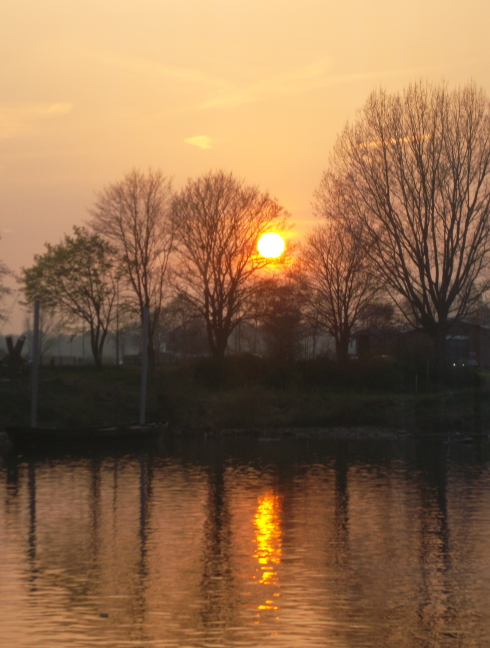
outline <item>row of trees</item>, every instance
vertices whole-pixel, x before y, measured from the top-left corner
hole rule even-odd
[[[268,230],[285,231],[290,215],[270,196],[224,172],[211,173],[190,182],[174,195],[169,180],[157,172],[131,172],[120,182],[105,188],[98,196],[88,228],[75,228],[74,234],[36,258],[34,266],[23,273],[25,296],[85,319],[94,331],[94,348],[99,349],[114,316],[114,303],[121,301],[141,314],[146,305],[151,311],[150,348],[165,304],[175,292],[186,307],[204,319],[210,353],[222,358],[232,331],[245,319],[288,307],[288,295],[294,295],[296,312],[334,337],[338,358],[345,357],[351,336],[378,304],[394,309],[412,326],[421,328],[433,339],[440,368],[444,365],[446,336],[453,323],[476,312],[490,286],[488,273],[490,221],[490,108],[486,95],[472,84],[452,91],[443,83],[437,87],[420,81],[401,93],[373,92],[353,123],[347,125],[339,136],[313,201],[314,211],[322,222],[306,238],[271,289],[271,276],[260,271],[271,262],[257,254],[258,236]]]
[[[451,91],[445,83],[438,86],[419,81],[401,93],[389,94],[382,90],[373,92],[353,124],[347,124],[337,141],[315,198],[315,210],[327,223],[308,239],[310,266],[321,259],[322,270],[313,270],[318,294],[328,306],[324,317],[342,350],[360,315],[377,294],[385,293],[407,323],[426,332],[433,340],[437,365],[441,372],[444,368],[447,335],[454,323],[478,312],[490,286],[488,269],[490,250],[490,112],[488,97],[473,84]]]
[[[247,314],[247,305],[251,300],[258,272],[272,262],[258,254],[257,241],[261,234],[270,230],[283,231],[290,215],[269,195],[225,172],[210,173],[188,183],[179,193],[173,193],[170,180],[157,171],[140,172],[133,170],[119,182],[108,186],[99,193],[87,227],[78,227],[58,245],[47,244],[45,253],[36,257],[33,267],[23,270],[22,282],[27,301],[39,300],[45,307],[75,321],[84,320],[90,329],[92,351],[96,366],[101,367],[103,346],[109,329],[121,311],[137,313],[142,320],[145,307],[150,311],[149,342],[150,361],[154,361],[155,337],[170,299],[175,298],[192,314],[199,314],[205,322],[209,349],[216,358],[224,355],[230,335]]]

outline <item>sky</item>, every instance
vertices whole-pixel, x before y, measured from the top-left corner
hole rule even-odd
[[[0,258],[15,273],[33,264],[35,254],[43,254],[45,242],[55,243],[87,219],[97,191],[134,169],[158,168],[173,178],[174,188],[210,170],[224,169],[272,194],[291,214],[294,237],[299,240],[315,224],[311,203],[336,138],[347,121],[352,121],[372,90],[382,87],[393,93],[422,78],[438,84],[444,79],[452,88],[473,81],[490,95],[490,1],[482,0],[213,0],[2,0],[0,10]],[[5,304],[11,316],[0,333],[21,332],[23,324],[22,312],[13,295]]]

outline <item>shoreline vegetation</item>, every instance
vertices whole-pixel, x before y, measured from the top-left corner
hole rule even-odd
[[[490,383],[487,374],[466,368],[456,368],[448,373],[444,387],[432,385],[421,369],[419,379],[416,367],[389,366],[375,361],[340,364],[326,359],[281,363],[254,356],[227,356],[221,363],[206,357],[158,367],[148,376],[147,421],[169,422],[169,430],[181,435],[207,434],[254,434],[271,439],[279,435],[369,438],[395,438],[409,434],[446,435],[453,438],[484,437],[490,430]],[[62,367],[42,367],[39,375],[38,422],[39,427],[80,427],[130,424],[138,420],[140,368],[136,366],[106,366],[101,373],[88,366],[66,366]],[[29,376],[3,377],[0,383],[0,431],[7,425],[29,425]]]

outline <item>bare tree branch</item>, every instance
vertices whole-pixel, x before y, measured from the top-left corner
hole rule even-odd
[[[440,362],[444,361],[445,338],[452,323],[469,315],[479,302],[482,295],[490,286],[487,272],[490,256],[490,110],[487,96],[473,84],[450,92],[446,84],[435,86],[421,82],[410,86],[404,93],[391,95],[381,90],[373,93],[353,124],[347,125],[338,140],[327,171],[322,179],[322,192],[326,195],[333,190],[344,194],[349,203],[349,209],[344,219],[351,231],[362,225],[362,243],[384,282],[412,325],[421,327],[434,339]],[[330,213],[327,205],[326,216],[339,218],[339,213]]]
[[[372,265],[359,239],[343,226],[342,222],[329,220],[326,224],[316,227],[306,240],[301,252],[301,257],[310,286],[310,311],[313,317],[335,340],[337,360],[347,359],[349,341],[356,326],[363,316],[366,309],[373,301],[380,288],[379,282],[372,272]],[[319,202],[317,209],[321,210],[326,201],[331,201],[334,195],[316,195]],[[329,209],[334,207],[329,203]]]
[[[93,218],[90,224],[94,230],[107,238],[117,249],[122,261],[121,271],[135,302],[137,312],[142,320],[144,307],[148,307],[150,311],[149,349],[151,361],[154,360],[154,337],[166,293],[166,284],[168,264],[174,241],[174,234],[170,211],[172,197],[171,180],[158,171],[150,170],[146,174],[133,169],[119,182],[109,185],[97,194],[97,200],[91,212]]]
[[[257,244],[260,235],[270,230],[282,231],[289,215],[281,206],[266,193],[262,193],[255,187],[246,185],[232,175],[219,171],[189,181],[173,202],[173,219],[178,245],[177,250],[178,260],[176,275],[180,291],[205,320],[210,351],[215,357],[222,357],[225,352],[229,336],[243,317],[245,305],[253,287],[252,280],[257,271],[272,262],[258,255]]]

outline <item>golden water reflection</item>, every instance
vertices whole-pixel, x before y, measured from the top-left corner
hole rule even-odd
[[[277,599],[279,595],[279,580],[277,568],[281,561],[282,551],[282,539],[281,524],[282,502],[281,497],[273,490],[269,490],[258,498],[257,508],[254,519],[256,549],[254,555],[258,562],[258,573],[255,577],[261,584],[274,586],[274,592],[264,603],[258,606],[258,610],[278,610]]]
[[[222,438],[211,442],[185,443],[164,455],[0,457],[0,545],[2,549],[0,580],[0,644],[17,648],[120,648],[127,645],[173,648],[252,648],[259,646],[318,648],[365,648],[376,646],[387,648],[479,648],[487,645],[490,634],[490,443],[482,448],[433,440],[365,446],[337,444],[325,450],[311,442],[301,450],[297,441],[284,439],[280,458],[272,443],[261,449],[269,463],[253,465],[240,444],[230,460],[224,455]],[[259,452],[252,439],[250,452]]]

